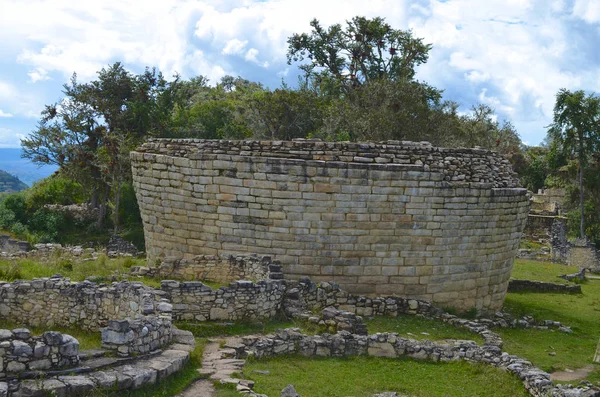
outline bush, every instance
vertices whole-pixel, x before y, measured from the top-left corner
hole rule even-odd
[[[26,199],[27,207],[34,212],[47,204],[69,205],[82,203],[86,201],[86,194],[83,187],[78,183],[66,177],[56,174],[37,183],[31,188],[26,191]]]

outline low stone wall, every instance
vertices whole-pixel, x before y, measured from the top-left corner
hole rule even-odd
[[[30,250],[31,246],[28,242],[24,241],[20,241],[15,239],[10,238],[10,236],[6,235],[0,235],[0,252],[8,254],[22,253]]]
[[[576,266],[580,269],[584,268],[593,273],[600,273],[600,253],[592,243],[586,238],[584,239],[575,239],[571,245],[570,249],[567,256],[567,263],[572,266]]]
[[[325,334],[312,336],[304,335],[297,329],[277,330],[276,335],[242,337],[242,345],[232,346],[236,358],[244,358],[250,355],[257,358],[261,358],[292,354],[298,354],[308,357],[341,357],[359,355],[393,358],[406,357],[421,360],[431,360],[435,362],[445,362],[463,360],[483,363],[504,369],[518,376],[529,393],[535,397],[555,396],[560,397],[575,396],[579,397],[596,395],[597,389],[588,387],[578,388],[556,385],[550,380],[549,374],[535,367],[528,361],[501,351],[501,347],[489,345],[480,346],[472,341],[449,341],[445,342],[421,341],[403,338],[395,333],[381,333],[370,335],[357,335],[342,331],[334,335]]]
[[[74,367],[79,363],[79,342],[70,335],[49,331],[40,336],[32,336],[28,329],[21,328],[12,330],[0,329],[0,379],[19,376],[21,372],[28,371],[33,372],[59,368]]]
[[[26,281],[0,282],[0,316],[6,319],[34,326],[50,328],[57,325],[64,326],[77,326],[86,330],[95,331],[107,325],[108,321],[113,319],[134,318],[138,315],[148,315],[156,312],[160,313],[160,291],[147,287],[141,283],[120,282],[109,285],[97,284],[87,281],[76,283],[62,277],[34,279]]]
[[[110,320],[107,327],[102,329],[102,348],[109,350],[115,350],[120,357],[128,356],[138,354],[145,354],[156,350],[170,344],[172,337],[172,325],[170,316],[166,317],[146,316],[142,316],[133,320],[129,319],[119,320]]]
[[[180,282],[169,280],[163,280],[161,286],[162,290],[173,305],[172,315],[174,320],[195,320],[199,321],[216,320],[250,320],[265,319],[273,317],[279,312],[283,300],[285,289],[285,281],[261,281],[254,283],[247,281],[237,281],[228,287],[224,287],[214,290],[200,282]]]
[[[540,292],[565,293],[581,293],[581,286],[579,285],[558,284],[546,282],[527,280],[520,280],[514,279],[510,280],[508,290],[510,292],[520,292],[524,291],[531,292]]]
[[[272,261],[270,257],[266,256],[261,257],[255,256],[226,256],[222,257],[211,255],[200,255],[190,259],[165,258],[158,269],[149,269],[149,274],[153,273],[163,278],[174,278],[180,280],[208,280],[216,282],[225,283],[233,282],[239,280],[248,280],[257,281],[273,279],[282,279],[281,264],[277,261]]]
[[[287,282],[285,306],[286,313],[291,314],[295,311],[317,311],[330,306],[362,316],[396,316],[401,313],[434,316],[443,312],[441,309],[435,307],[429,302],[393,296],[377,297],[373,298],[351,294],[343,289],[336,283],[331,282],[315,283],[306,277],[297,282]]]

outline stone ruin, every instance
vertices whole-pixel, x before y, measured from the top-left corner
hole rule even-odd
[[[338,357],[357,354],[390,357],[405,356],[436,361],[466,360],[484,362],[516,373],[533,396],[542,396],[553,390],[556,396],[591,396],[594,388],[562,389],[551,382],[549,375],[522,359],[502,352],[502,340],[491,327],[520,327],[573,332],[557,321],[512,318],[507,313],[498,313],[487,319],[466,320],[434,306],[429,302],[397,296],[368,297],[349,293],[334,282],[316,283],[307,278],[283,280],[280,264],[267,257],[235,257],[226,260],[232,266],[255,270],[264,278],[256,282],[238,280],[225,287],[214,289],[198,281],[163,280],[159,290],[135,282],[93,283],[88,281],[75,283],[59,276],[0,284],[0,315],[6,319],[48,328],[59,325],[70,325],[94,332],[101,331],[102,350],[80,351],[78,341],[71,336],[49,331],[35,337],[26,329],[0,330],[0,396],[36,396],[53,395],[84,396],[93,390],[127,390],[158,382],[183,367],[194,347],[194,337],[188,332],[179,330],[172,325],[171,320],[214,321],[261,321],[281,315],[314,324],[323,334],[314,336],[303,335],[297,330],[285,330],[261,337],[243,337],[244,345],[225,346],[217,361],[203,364],[202,372],[211,376],[227,376],[223,382],[238,382],[232,377],[248,353],[258,357],[290,353]],[[483,347],[468,341],[429,342],[406,339],[394,334],[368,334],[362,316],[397,316],[402,314],[425,316],[470,330],[484,338]],[[225,261],[221,258],[201,257],[196,263],[207,268]],[[244,380],[244,386],[237,389],[251,396],[259,395],[246,389],[249,383]]]
[[[424,143],[390,141],[382,143],[348,143],[299,140],[290,142],[157,139],[150,141],[131,153],[134,185],[143,220],[149,266],[153,266],[170,257],[188,260],[200,255],[269,255],[281,262],[285,276],[293,280],[306,275],[317,281],[334,281],[350,292],[371,295],[396,295],[429,301],[439,306],[465,311],[493,312],[502,306],[510,275],[529,207],[529,200],[507,160],[494,152],[480,149],[443,149]]]
[[[71,336],[52,331],[46,331],[40,336],[32,336],[28,329],[0,330],[0,397],[13,396],[26,397],[52,395],[84,396],[97,389],[118,390],[138,388],[146,384],[153,384],[183,367],[194,347],[194,340],[190,333],[178,330],[172,326],[172,305],[166,302],[161,292],[137,283],[122,282],[110,284],[97,284],[87,281],[75,283],[58,275],[53,277],[24,281],[0,282],[0,315],[2,319],[25,325],[41,327],[47,329],[57,326],[77,327],[90,332],[101,332],[102,349],[90,351],[80,351],[78,341]]]

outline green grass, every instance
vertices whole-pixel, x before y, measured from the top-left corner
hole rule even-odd
[[[548,282],[560,284],[569,282],[558,277],[560,274],[569,274],[577,272],[578,268],[574,266],[569,266],[542,261],[528,260],[524,260],[516,259],[511,276],[514,279],[530,280]]]
[[[49,330],[56,331],[73,336],[75,338],[80,342],[80,350],[87,350],[99,348],[101,347],[101,331],[93,332],[85,331],[79,328],[73,327],[64,327],[54,326],[49,328],[43,327],[33,327],[11,321],[4,319],[0,320],[0,329],[5,329],[12,330],[16,328],[28,328],[33,335],[40,335]]]
[[[504,341],[504,350],[512,354],[516,354],[529,360],[535,365],[544,370],[551,372],[556,370],[581,368],[592,363],[593,358],[600,335],[600,281],[596,280],[590,280],[582,285],[582,294],[529,293],[525,292],[507,294],[504,310],[516,316],[531,315],[537,320],[554,320],[571,327],[574,332],[570,334],[557,331],[524,329],[496,329]],[[542,262],[524,261],[517,261],[515,268],[542,275],[545,271],[547,279],[560,272],[570,273],[577,269]],[[600,375],[600,371],[595,371],[588,379],[597,379]],[[551,351],[557,355],[551,356]]]
[[[522,249],[538,250],[545,246],[545,245],[539,242],[535,241],[528,241],[521,239],[519,248]]]
[[[412,315],[400,315],[397,317],[376,317],[366,320],[367,327],[370,334],[381,332],[395,332],[406,338],[421,340],[463,339],[475,341],[482,344],[483,340],[479,335],[462,328],[433,319],[428,319],[420,316]]]
[[[70,278],[74,281],[83,281],[89,276],[97,277],[99,282],[110,280],[113,276],[120,280],[141,281],[148,285],[156,288],[160,288],[160,280],[146,277],[133,277],[129,275],[129,269],[133,266],[146,266],[145,260],[128,257],[124,257],[111,259],[104,255],[100,255],[97,259],[85,258],[70,259],[64,258],[55,255],[44,260],[24,258],[20,259],[0,260],[0,280],[7,281],[13,281],[17,279],[30,279],[44,277],[49,277],[58,273]]]
[[[195,337],[200,338],[256,334],[266,334],[274,332],[275,330],[293,327],[299,327],[299,325],[290,320],[272,319],[261,322],[202,322],[184,321],[174,322],[177,328],[189,331],[193,333]]]
[[[390,359],[360,356],[347,358],[309,358],[293,356],[248,362],[244,369],[244,376],[255,381],[255,392],[277,397],[286,385],[292,384],[301,396],[336,397],[344,396],[367,397],[379,392],[392,391],[413,396],[442,396],[449,397],[482,396],[511,397],[528,395],[517,377],[491,366],[480,364],[475,365],[465,362],[437,363],[407,359]],[[218,397],[233,397],[231,389],[219,388]],[[269,371],[269,374],[259,374],[254,370]]]

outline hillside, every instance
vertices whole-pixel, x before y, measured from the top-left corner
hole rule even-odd
[[[28,188],[28,186],[16,177],[4,171],[0,170],[0,192],[14,192],[24,190]]]

